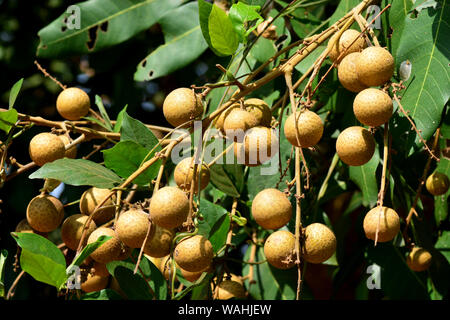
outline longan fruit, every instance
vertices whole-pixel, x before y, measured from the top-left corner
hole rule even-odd
[[[120,214],[115,224],[115,230],[120,240],[127,246],[131,248],[140,248],[145,240],[150,223],[149,219],[149,215],[140,209],[131,209]],[[150,240],[153,235],[154,231],[154,227],[151,227],[149,236],[147,242]]]
[[[26,218],[24,218],[18,223],[15,229],[15,232],[22,233],[33,233],[38,234],[42,236],[47,237],[47,233],[43,233],[35,230],[30,226]]]
[[[105,289],[107,286],[109,282],[109,276],[104,277],[90,273],[87,273],[87,275],[83,275],[83,272],[82,275],[81,290],[86,293],[99,291]]]
[[[225,134],[229,139],[233,139],[235,141],[241,142],[244,137],[245,132],[251,128],[257,126],[258,122],[255,116],[248,111],[241,109],[233,109],[225,119],[223,127],[224,127]]]
[[[191,183],[193,179],[194,168],[195,164],[192,157],[188,157],[179,162],[176,166],[174,172],[174,179],[179,188],[186,191],[190,191],[191,187]],[[210,178],[210,171],[208,166],[204,162],[201,166],[201,172],[200,169],[200,165],[197,165],[197,170],[195,183],[194,188],[194,192],[198,194],[198,173],[200,170],[200,190],[203,190],[208,185]]]
[[[61,229],[61,236],[62,240],[67,247],[72,250],[77,250],[84,228],[84,226],[89,217],[85,215],[79,214],[75,214],[66,218],[63,223]],[[90,235],[97,227],[94,221],[92,219],[86,229],[85,241]]]
[[[215,289],[214,297],[219,300],[228,300],[233,298],[238,299],[245,299],[245,289],[243,285],[241,280],[236,275],[232,274],[230,279],[225,279],[225,277]]]
[[[105,264],[112,261],[117,260],[122,252],[123,248],[123,244],[116,234],[114,230],[104,227],[99,227],[91,233],[88,239],[87,243],[90,244],[94,242],[101,236],[111,236],[112,238],[108,240],[99,247],[90,255],[93,260]]]
[[[225,133],[224,128],[224,122],[226,118],[231,112],[232,111],[236,109],[240,109],[240,104],[238,103],[234,103],[225,110],[222,112],[220,114],[216,119],[214,123],[215,127],[223,133]]]
[[[383,84],[390,80],[393,74],[395,68],[394,59],[390,53],[386,49],[379,47],[368,47],[361,52],[356,61],[356,69],[359,81],[370,87],[371,86],[378,86]]]
[[[297,147],[306,148],[311,147],[317,144],[320,140],[322,136],[324,127],[323,123],[321,119],[317,114],[313,112],[308,110],[295,112],[296,114],[292,113],[286,120],[284,128],[284,132],[287,139],[291,144]],[[299,144],[297,140],[296,131],[298,132]],[[297,130],[296,130],[295,123],[297,118]]]
[[[358,126],[352,126],[342,131],[339,135],[336,142],[336,150],[341,160],[346,164],[350,166],[359,166],[368,162],[373,156],[375,149],[375,141],[371,133],[365,128]]]
[[[179,268],[184,279],[190,282],[194,282],[199,279],[204,272],[207,272],[205,271],[191,272],[186,270],[179,267],[177,268]]]
[[[108,277],[110,274],[107,268],[106,264],[94,261],[93,268],[92,266],[93,271],[93,275],[103,277]]]
[[[151,227],[154,228],[154,233],[152,237],[148,239],[146,244],[144,248],[144,253],[149,256],[158,258],[163,257],[169,254],[173,238],[174,238],[175,234],[173,230],[166,229],[155,224]]]
[[[359,52],[355,52],[347,55],[343,58],[338,67],[338,78],[343,87],[352,92],[360,92],[368,87],[360,81],[357,75],[356,70],[356,62],[360,54]]]
[[[36,165],[41,166],[47,163],[55,161],[55,160],[64,158],[66,150],[63,142],[57,135],[47,132],[36,134],[32,139],[29,144],[29,154],[31,159]]]
[[[246,133],[242,144],[236,143],[235,142],[234,151],[239,164],[244,164],[251,167],[260,165],[270,160],[278,151],[278,138],[276,133],[273,129],[261,126],[260,126],[249,129]]]
[[[189,200],[185,193],[177,187],[167,186],[160,189],[153,194],[150,205],[150,216],[153,222],[159,226],[168,229],[173,229],[182,225],[182,224],[186,219],[189,213]]]
[[[177,127],[184,123],[197,118],[202,115],[203,111],[203,106],[201,100],[199,96],[195,94],[193,90],[188,88],[178,88],[169,93],[165,99],[163,105],[163,113],[166,119],[172,126]]]
[[[320,223],[314,223],[307,226],[304,231],[304,238],[303,255],[304,259],[308,262],[317,264],[324,262],[330,258],[336,250],[336,238],[332,230],[325,225]]]
[[[410,269],[414,271],[419,272],[427,270],[430,266],[432,261],[432,255],[426,250],[420,247],[414,247],[408,255],[406,261],[406,262]]]
[[[173,254],[175,261],[181,268],[191,272],[195,272],[202,271],[210,265],[212,261],[214,252],[210,241],[201,235],[196,235],[191,237],[186,238],[179,242],[176,246]]]
[[[64,157],[72,159],[75,159],[77,154],[77,149],[75,145],[68,150],[65,151],[65,155]],[[62,140],[65,146],[70,144],[72,141],[65,135],[59,135],[58,137]]]
[[[91,215],[94,211],[97,205],[101,203],[106,196],[110,193],[110,189],[104,189],[93,187],[91,187],[84,192],[81,197],[79,206],[81,213],[87,215]],[[93,219],[97,225],[101,225],[109,221],[114,218],[115,214],[115,194],[106,201],[98,211],[94,214]]]
[[[35,197],[30,201],[27,207],[27,220],[32,229],[41,232],[50,232],[58,228],[62,221],[64,217],[63,204],[56,198],[52,196],[43,194]]]
[[[271,234],[266,240],[264,246],[264,253],[269,264],[276,268],[281,269],[288,269],[294,266],[295,262],[294,258],[295,242],[295,236],[291,232],[284,230],[280,230]]]
[[[253,217],[258,224],[265,229],[269,229],[273,230],[278,229],[285,225],[290,221],[292,214],[292,206],[289,200],[283,192],[273,188],[269,188],[261,191],[257,194],[253,200],[251,210]]]
[[[429,176],[426,181],[426,187],[429,193],[435,196],[438,196],[444,194],[448,191],[449,187],[449,178],[444,174],[436,171]]]
[[[261,126],[270,127],[272,116],[271,110],[266,102],[260,99],[256,98],[250,98],[246,100],[245,99],[244,104],[245,110],[252,114],[256,119],[257,121],[257,125],[255,126]]]
[[[81,89],[75,87],[71,87],[63,90],[57,97],[56,106],[58,113],[65,119],[75,121],[80,119],[85,116],[89,113],[90,105],[90,101],[89,97],[86,92]]]
[[[358,52],[367,47],[366,42],[363,37],[359,37],[360,32],[352,29],[347,29],[349,30],[344,31],[339,39],[331,49],[329,53],[329,56],[332,61],[336,61],[339,55],[343,52],[349,47],[349,48],[346,52],[344,57],[341,57],[340,61],[337,61],[337,64],[341,62],[343,58],[352,53]],[[329,39],[328,47],[330,47],[334,40],[337,36],[337,33]],[[354,43],[353,41],[357,38],[358,38]]]
[[[368,239],[375,240],[376,232],[378,226],[379,226],[378,237],[378,242],[387,242],[393,240],[398,233],[400,229],[400,222],[398,214],[393,209],[386,207],[379,207],[379,206],[370,210],[366,215],[363,222],[363,226],[365,234]]]
[[[389,121],[393,111],[393,105],[392,100],[389,95],[382,91],[378,89],[372,88],[368,88],[358,93],[355,98],[353,104],[353,109],[355,116],[361,123],[365,125],[374,127],[379,126]]]

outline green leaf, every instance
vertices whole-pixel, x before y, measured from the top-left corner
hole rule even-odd
[[[14,126],[18,119],[18,114],[16,110],[15,109],[11,109],[9,110],[0,112],[0,130],[4,131],[8,134],[12,127]]]
[[[422,136],[426,140],[431,137],[439,125],[444,107],[450,96],[450,72],[448,68],[449,58],[450,27],[448,23],[450,16],[447,1],[443,1],[437,9],[429,8],[421,10],[416,19],[410,14],[405,20],[405,25],[396,55],[396,65],[399,66],[402,61],[409,60],[412,65],[411,76],[405,84],[407,88],[402,94],[401,102],[403,106],[415,122],[418,129],[422,131]],[[416,136],[416,146],[421,144]]]
[[[214,252],[216,252],[225,245],[227,238],[228,231],[230,230],[230,219],[229,215],[223,215],[214,225],[212,228],[208,237],[213,247]]]
[[[147,156],[150,150],[147,149],[133,141],[121,141],[112,148],[102,151],[104,156],[105,166],[118,174],[121,178],[127,178],[137,170],[142,164],[143,160],[147,157],[147,160],[151,158],[151,154],[148,158]],[[148,185],[157,175],[159,170],[160,162],[158,161],[143,172],[140,176],[133,180],[133,183],[140,185]]]
[[[153,25],[167,12],[180,4],[182,0],[123,0],[119,1],[111,0],[92,0],[76,4],[79,14],[75,11],[64,12],[61,16],[39,31],[40,42],[37,51],[37,56],[41,57],[50,58],[65,56],[72,54],[82,54],[97,51],[121,43]]]
[[[402,36],[405,24],[405,21],[408,14],[413,5],[413,0],[406,0],[402,1],[392,1],[392,6],[387,13],[388,23],[392,26],[396,26],[392,32],[392,36],[390,40],[391,42],[391,51],[394,57],[396,54],[399,44],[402,39]]]
[[[161,26],[165,40],[165,44],[160,46],[153,51],[143,60],[138,64],[134,79],[138,81],[146,81],[158,78],[169,74],[188,65],[200,56],[208,47],[208,45],[203,37],[199,23],[198,5],[195,1],[170,11],[158,21]]]
[[[200,213],[202,213],[204,219],[199,222],[199,227],[198,234],[205,236],[208,239],[211,231],[214,226],[223,216],[227,214],[227,210],[220,206],[212,203],[205,199],[201,198],[200,201]]]
[[[434,214],[436,223],[438,226],[448,218],[448,199],[450,195],[450,188],[445,194],[438,196],[434,196]],[[450,178],[450,159],[445,157],[441,156],[437,167],[435,171],[445,174]]]
[[[211,182],[216,188],[233,197],[240,197],[240,192],[239,186],[236,180],[233,180],[233,176],[225,170],[229,166],[234,167],[235,170],[242,170],[242,165],[227,165],[215,164],[210,167],[210,176]]]
[[[349,171],[350,179],[361,189],[363,197],[363,205],[365,206],[372,207],[376,204],[378,196],[378,188],[377,181],[375,173],[378,166],[380,162],[380,158],[378,149],[376,149],[374,154],[371,160],[365,164],[361,166],[349,166]]]
[[[23,78],[22,78],[14,84],[10,92],[9,99],[9,109],[12,109],[16,100],[18,94],[22,86],[23,80]]]
[[[80,266],[87,257],[99,247],[107,241],[113,237],[109,236],[101,235],[96,241],[85,246],[81,252],[74,258],[71,264],[67,269],[68,270],[72,270],[70,269],[74,266]]]
[[[95,103],[99,109],[101,115],[104,121],[104,125],[108,130],[109,131],[113,131],[111,121],[109,117],[103,104],[103,102],[100,96],[96,95],[95,96]]]
[[[11,233],[13,237],[21,248],[20,263],[22,270],[29,274],[36,280],[53,286],[59,288],[64,284],[67,278],[66,271],[66,262],[64,256],[57,247],[57,246],[47,239],[39,235],[31,233]]]
[[[114,127],[113,132],[120,132],[124,115],[126,114],[126,110],[128,106],[129,105],[125,105],[125,106],[120,112],[117,117],[117,119]]]
[[[123,116],[121,131],[121,141],[129,140],[137,143],[149,150],[153,149],[157,145],[159,141],[151,131],[142,122],[131,117],[125,112]],[[160,145],[154,150],[157,151],[161,150]]]
[[[212,4],[203,0],[198,0],[199,17],[199,21],[201,29],[203,36],[209,47],[216,55],[221,56],[221,53],[216,50],[213,46],[211,42],[211,39],[209,31],[209,20],[210,14],[212,10]]]
[[[3,299],[5,295],[4,286],[4,269],[6,260],[8,255],[8,251],[5,249],[1,249],[0,254],[0,297],[3,297]]]
[[[239,43],[238,37],[228,16],[222,9],[215,5],[213,5],[209,17],[208,24],[208,28],[212,47],[222,56],[226,56],[233,55],[238,47]]]
[[[148,266],[149,271],[148,276],[151,279],[150,284],[155,293],[157,299],[160,300],[166,300],[167,298],[168,289],[167,288],[167,284],[166,280],[159,269],[148,259],[145,259]],[[148,269],[146,268],[142,268],[145,270],[143,270],[146,275],[147,276],[145,269]]]
[[[81,296],[81,300],[123,300],[121,296],[118,293],[111,289],[103,289],[99,291],[87,293]]]
[[[83,117],[83,119],[88,120],[95,123],[108,131],[110,131],[108,127],[105,123],[106,122],[101,121],[97,118],[89,116],[85,116],[87,117]]]
[[[81,159],[71,159],[65,158],[63,159],[59,159],[46,164],[29,176],[30,179],[47,178],[55,179],[70,185],[79,186],[83,185],[92,186],[100,188],[112,188],[121,183],[120,177],[110,170],[99,164],[92,161]]]
[[[360,0],[343,0],[339,1],[338,5],[335,11],[331,17],[329,22],[329,26],[330,26],[340,19],[352,9],[360,3]]]
[[[229,12],[229,17],[235,30],[239,37],[241,41],[245,43],[248,35],[264,20],[258,13],[260,7],[248,5],[241,2],[239,2],[232,5]],[[252,21],[257,20],[255,24],[250,28],[246,31],[247,23]]]

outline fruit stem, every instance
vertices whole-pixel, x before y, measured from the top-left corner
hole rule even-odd
[[[296,147],[295,158],[295,166],[296,188],[296,207],[295,230],[295,248],[296,260],[295,262],[297,266],[298,276],[297,285],[296,300],[300,300],[301,282],[302,282],[301,275],[300,244],[301,231],[302,227],[301,220],[301,206],[300,202],[301,196],[301,188],[300,165],[300,154],[301,148]]]

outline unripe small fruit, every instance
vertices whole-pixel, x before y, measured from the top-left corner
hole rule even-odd
[[[52,196],[46,194],[37,196],[30,201],[27,208],[27,220],[30,226],[35,230],[41,232],[50,232],[58,228],[62,221],[64,216],[63,204],[56,198]]]
[[[426,187],[429,193],[435,196],[438,196],[444,194],[448,191],[449,187],[449,178],[444,174],[436,171],[429,176],[426,181]]]
[[[75,214],[66,218],[63,223],[61,229],[61,236],[62,240],[67,247],[72,250],[77,250],[84,228],[84,226],[89,217],[85,215],[79,214]],[[86,229],[85,237],[85,241],[96,228],[95,222],[91,220],[89,224]]]
[[[186,191],[190,191],[191,187],[191,183],[193,179],[194,168],[195,164],[192,157],[188,157],[179,162],[176,166],[174,173],[174,177],[175,181],[179,188]],[[198,181],[199,177],[198,173],[200,172],[200,190],[203,190],[208,185],[210,178],[210,172],[209,167],[205,164],[199,165],[198,163],[196,173],[197,171],[196,178],[194,188],[194,192],[198,194]],[[199,170],[201,166],[201,171]]]
[[[284,132],[287,139],[291,144],[298,147],[305,148],[311,147],[317,144],[320,140],[322,136],[324,127],[323,123],[321,119],[317,114],[313,112],[308,110],[299,111],[290,115],[286,120],[284,128]],[[299,142],[298,144],[297,137],[296,131],[298,133]],[[296,119],[297,121],[297,129],[296,126]]]
[[[338,76],[339,80],[343,87],[350,91],[355,92],[360,92],[368,87],[360,81],[357,74],[356,69],[356,62],[360,54],[359,52],[351,53],[344,57],[338,67]]]
[[[176,245],[174,252],[174,257],[175,261],[181,268],[191,272],[195,272],[202,271],[210,265],[212,261],[214,252],[211,244],[209,240],[204,237],[200,235],[197,235],[184,239]]]
[[[124,246],[116,234],[112,229],[104,227],[98,227],[89,237],[87,243],[89,244],[94,242],[101,236],[111,236],[112,238],[108,240],[93,252],[90,255],[92,259],[98,262],[103,263],[107,263],[118,259],[118,258],[122,252]]]
[[[173,238],[175,234],[173,230],[166,229],[155,224],[152,227],[152,229],[155,229],[152,237],[148,239],[146,244],[144,248],[144,253],[149,256],[158,258],[163,257],[169,254]]]
[[[227,137],[235,141],[242,142],[245,132],[251,128],[257,126],[258,122],[255,116],[249,112],[245,110],[241,109],[233,109],[228,116],[224,119],[224,130]]]
[[[38,134],[32,138],[29,144],[29,154],[31,159],[36,165],[41,166],[47,163],[52,162],[65,156],[65,146],[62,140],[56,135],[48,132]]]
[[[367,238],[375,241],[377,227],[379,227],[378,232],[378,242],[387,242],[393,240],[398,233],[400,229],[400,222],[398,214],[392,208],[384,207],[376,207],[370,210],[366,215],[363,222],[363,227]]]
[[[260,99],[256,98],[250,98],[244,101],[244,106],[246,110],[250,113],[256,118],[257,122],[256,126],[261,126],[270,127],[271,122],[272,118],[272,114],[270,109],[266,102]]]
[[[418,247],[414,247],[407,257],[406,262],[410,269],[414,271],[419,272],[427,270],[430,266],[432,261],[432,255],[426,250],[422,248]]]
[[[173,229],[182,225],[189,213],[189,200],[185,193],[177,187],[167,186],[160,189],[153,194],[150,205],[150,215],[153,222],[159,226],[168,229]]]
[[[75,159],[77,154],[77,149],[75,145],[68,150],[65,151],[65,155],[64,157],[72,159]],[[62,140],[65,146],[69,145],[72,141],[65,135],[59,135],[58,137]]]
[[[59,114],[65,119],[75,121],[80,119],[85,116],[89,113],[90,105],[90,101],[89,97],[86,92],[81,89],[75,87],[71,87],[63,90],[58,96],[56,103],[56,107]]]
[[[340,38],[332,48],[331,45],[336,38],[337,34],[333,35],[330,39],[328,45],[331,49],[329,53],[329,56],[332,61],[336,61],[339,55],[347,49],[345,48],[350,48],[346,52],[344,56],[340,58],[340,59],[337,63],[341,62],[343,58],[350,54],[355,52],[359,52],[368,46],[367,45],[363,37],[359,37],[360,32],[352,29],[348,29],[342,33]]]
[[[363,83],[368,86],[377,86],[381,85],[390,80],[393,74],[395,66],[393,57],[386,49],[379,47],[368,47],[362,51],[358,58],[356,62],[356,68],[359,81]]]
[[[79,206],[81,213],[87,215],[91,215],[94,211],[97,205],[101,203],[106,196],[110,193],[110,189],[104,189],[93,187],[91,187],[84,192],[81,197]],[[115,215],[115,194],[108,199],[94,215],[93,218],[97,225],[101,225],[111,220]]]
[[[216,286],[214,297],[219,300],[228,300],[233,298],[238,299],[245,299],[245,289],[241,281],[236,275],[232,274],[230,279],[223,279],[217,287]]]
[[[169,93],[165,99],[163,105],[163,112],[166,119],[172,126],[177,127],[189,121],[197,118],[202,115],[203,111],[203,106],[201,100],[199,96],[195,94],[193,90],[188,88],[178,88]]]
[[[278,151],[278,147],[279,141],[275,130],[267,127],[259,126],[251,129],[246,132],[243,143],[241,144],[235,142],[234,152],[239,164],[244,164],[251,167],[260,165],[270,160]]]
[[[336,238],[332,230],[325,225],[320,223],[313,223],[305,228],[304,235],[304,245],[303,247],[304,251],[303,256],[306,261],[312,263],[318,264],[326,261],[333,255],[336,250]]]
[[[281,230],[273,233],[266,239],[264,246],[264,253],[269,264],[276,268],[281,269],[288,269],[294,266],[294,261],[295,239],[294,235],[290,232],[285,230]]]
[[[121,213],[117,220],[115,224],[115,228],[117,235],[122,242],[126,245],[131,248],[141,248],[147,234],[147,231],[150,224],[149,215],[142,210],[138,209],[131,209],[127,211],[122,213]],[[154,234],[154,229],[152,226],[150,229],[151,231],[148,238],[147,243],[153,235],[152,230]]]
[[[382,91],[377,89],[372,88],[368,88],[358,93],[354,100],[353,105],[353,109],[355,116],[361,123],[365,125],[374,127],[379,126],[389,121],[393,111],[393,105],[392,100],[389,95]]]
[[[341,160],[346,164],[350,166],[359,166],[368,162],[373,156],[375,149],[375,141],[371,133],[365,128],[358,126],[354,126],[347,128],[339,134],[336,143],[336,150]]]
[[[284,193],[276,189],[269,188],[261,191],[257,194],[253,200],[251,209],[253,217],[258,224],[265,229],[271,229],[273,230],[278,229],[285,225],[290,221],[292,214],[292,207],[290,202]]]
[[[86,293],[92,292],[96,292],[102,290],[106,288],[109,282],[109,276],[104,277],[97,275],[96,275],[89,273],[83,275],[83,272],[82,275],[81,290]]]

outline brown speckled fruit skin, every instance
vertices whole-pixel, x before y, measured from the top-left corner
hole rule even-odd
[[[393,57],[387,50],[380,47],[369,47],[364,49],[358,57],[356,64],[356,68],[359,81],[363,83],[368,86],[379,86],[385,83],[390,80],[393,74],[395,66]]]
[[[327,260],[332,256],[336,249],[336,238],[332,230],[325,225],[320,223],[313,223],[305,228],[304,235],[304,239],[303,256],[306,261],[312,263],[321,263]]]
[[[429,176],[426,181],[426,187],[429,193],[435,196],[438,196],[444,194],[448,191],[449,187],[449,178],[444,174],[439,172],[435,172]]]
[[[109,276],[104,277],[100,276],[89,273],[86,275],[82,275],[82,277],[81,290],[86,293],[92,292],[96,292],[106,288],[109,282]]]
[[[213,249],[211,244],[209,240],[204,237],[200,235],[197,235],[183,240],[175,247],[174,253],[174,257],[175,261],[181,268],[191,272],[197,272],[201,271],[205,269],[211,264],[213,257]]]
[[[74,214],[65,219],[62,225],[61,230],[61,236],[62,240],[69,249],[73,250],[77,250],[81,238],[85,223],[88,219],[88,216],[80,214]],[[85,241],[96,228],[97,227],[94,221],[91,220],[90,223],[86,229]]]
[[[351,29],[347,29],[349,30],[344,31],[339,40],[335,44],[332,48],[331,48],[331,44],[332,44],[337,35],[337,34],[333,35],[330,39],[328,45],[331,49],[329,53],[329,56],[332,61],[336,61],[341,52],[343,52],[346,48],[350,46],[350,48],[346,51],[345,56],[341,57],[337,63],[340,63],[343,59],[345,57],[350,54],[355,52],[359,52],[368,46],[367,45],[363,37],[359,37],[352,45],[352,43],[359,35],[358,31]]]
[[[174,172],[174,179],[179,188],[186,191],[190,191],[191,187],[191,183],[193,176],[194,168],[195,164],[192,157],[188,157],[179,162],[176,166]],[[201,172],[200,169],[200,165],[197,165],[197,172],[200,171],[200,186],[200,190],[203,190],[208,184],[210,180],[210,170],[206,164],[201,164]],[[194,192],[198,194],[198,174],[196,175],[196,179],[194,187]]]
[[[215,297],[219,300],[228,300],[233,298],[238,299],[245,299],[245,289],[241,281],[234,275],[232,275],[231,279],[226,279],[224,278],[216,288]]]
[[[273,188],[269,188],[261,191],[257,194],[253,200],[251,209],[253,217],[258,224],[265,229],[275,230],[280,228],[285,225],[290,221],[292,214],[292,207],[290,202],[283,192]]]
[[[257,122],[256,126],[262,126],[269,127],[271,123],[272,117],[271,111],[268,105],[263,100],[256,98],[251,98],[244,101],[244,105],[245,109],[249,112],[256,118]]]
[[[244,162],[245,165],[252,166],[257,166],[270,160],[278,151],[278,144],[279,142],[277,136],[276,131],[270,128],[259,126],[250,129],[246,132],[243,143],[241,146],[241,152],[236,146],[235,153],[240,163]]]
[[[159,226],[168,229],[173,229],[181,225],[187,218],[189,211],[189,200],[185,193],[177,187],[168,186],[160,189],[153,194],[150,206],[150,215],[153,222]]]
[[[294,261],[295,239],[294,235],[290,232],[285,230],[281,230],[273,233],[266,239],[264,246],[264,253],[268,262],[274,267],[280,269],[288,269],[294,266]]]
[[[62,203],[56,198],[52,196],[48,195],[39,195],[32,199],[28,205],[27,210],[27,220],[30,226],[35,230],[41,232],[50,232],[58,228],[62,221],[64,217],[64,212]]]
[[[91,187],[84,192],[81,197],[79,207],[82,214],[89,215],[93,213],[97,205],[110,193],[110,189],[102,189],[94,187]],[[115,215],[115,194],[104,203],[101,209],[94,214],[93,218],[97,225],[101,225],[111,220]]]
[[[358,93],[354,100],[353,106],[353,110],[356,117],[361,123],[365,125],[374,127],[379,126],[389,121],[393,111],[393,105],[392,100],[389,95],[382,91],[377,89],[372,88],[368,88]]]
[[[296,114],[292,113],[286,120],[284,128],[284,132],[287,139],[291,144],[298,147],[305,148],[311,147],[317,144],[320,140],[322,136],[324,126],[322,121],[319,116],[315,113],[308,110],[298,111],[297,110]],[[300,145],[297,141],[295,123],[297,117],[297,128],[299,139]]]
[[[419,272],[427,270],[430,266],[432,261],[432,255],[426,250],[422,248],[418,247],[414,247],[407,257],[406,262],[410,269],[414,271]]]
[[[42,236],[47,238],[47,233],[45,233],[39,232],[31,228],[26,218],[24,218],[18,223],[15,229],[15,232],[26,233],[33,233],[38,234]]]
[[[225,133],[224,130],[224,122],[226,118],[232,111],[236,109],[240,109],[240,104],[238,103],[234,103],[236,104],[233,104],[220,114],[216,119],[214,123],[215,127],[223,133]]]
[[[36,135],[32,138],[29,144],[29,153],[31,160],[35,162],[36,165],[41,166],[47,163],[52,162],[65,156],[65,146],[63,142],[57,135],[50,133],[44,132]]]
[[[110,275],[108,270],[106,264],[101,263],[97,262],[94,262],[92,269],[94,275],[102,277],[107,277]]]
[[[65,151],[65,156],[66,158],[75,159],[77,154],[77,150],[76,146],[74,146],[68,150]],[[58,137],[62,140],[65,146],[71,143],[70,139],[67,136],[63,135],[59,135]]]
[[[56,107],[59,114],[65,119],[75,121],[80,119],[88,114],[90,106],[90,101],[89,97],[85,91],[75,87],[64,89],[59,95],[56,102]]]
[[[163,112],[166,119],[172,126],[177,127],[184,123],[197,118],[202,115],[203,111],[203,106],[200,99],[198,95],[196,95],[192,89],[186,88],[178,88],[169,93],[164,101],[163,106]]]
[[[105,242],[90,255],[93,260],[102,263],[107,263],[112,261],[117,260],[122,251],[123,244],[120,240],[116,234],[112,229],[104,227],[98,227],[89,237],[87,243],[89,244],[95,242],[101,235],[111,236],[112,238]]]
[[[179,268],[184,279],[191,282],[194,282],[199,279],[201,275],[202,275],[204,271],[195,272],[191,272],[183,269],[181,268]]]
[[[360,53],[355,51],[355,53],[351,53],[344,57],[338,67],[338,76],[339,80],[343,87],[352,92],[360,92],[368,87],[359,80],[356,71],[356,62]]]
[[[346,164],[350,166],[359,166],[368,162],[373,156],[375,149],[375,141],[371,133],[365,128],[358,126],[352,126],[341,132],[336,142],[336,150],[341,160]]]
[[[127,211],[122,213],[121,213],[117,220],[115,224],[115,230],[119,238],[123,243],[131,248],[140,248],[146,236],[148,228],[150,224],[149,217],[147,213],[140,209],[131,209]],[[153,234],[149,234],[149,238],[150,240]],[[154,227],[150,230],[154,232]]]
[[[151,227],[154,229],[154,233],[152,237],[148,240],[144,249],[144,253],[151,257],[160,258],[165,256],[169,254],[172,241],[175,234],[173,230],[166,229],[159,226],[155,224]]]
[[[229,139],[236,141],[241,142],[244,137],[245,132],[251,128],[257,126],[258,122],[255,116],[248,111],[241,109],[233,109],[225,119],[223,127],[225,134]]]
[[[398,233],[400,229],[400,222],[398,214],[393,209],[383,206],[381,210],[380,207],[375,207],[368,212],[365,217],[363,223],[363,227],[367,238],[375,241],[375,237],[377,226],[379,221],[378,242],[387,242],[393,240]]]

